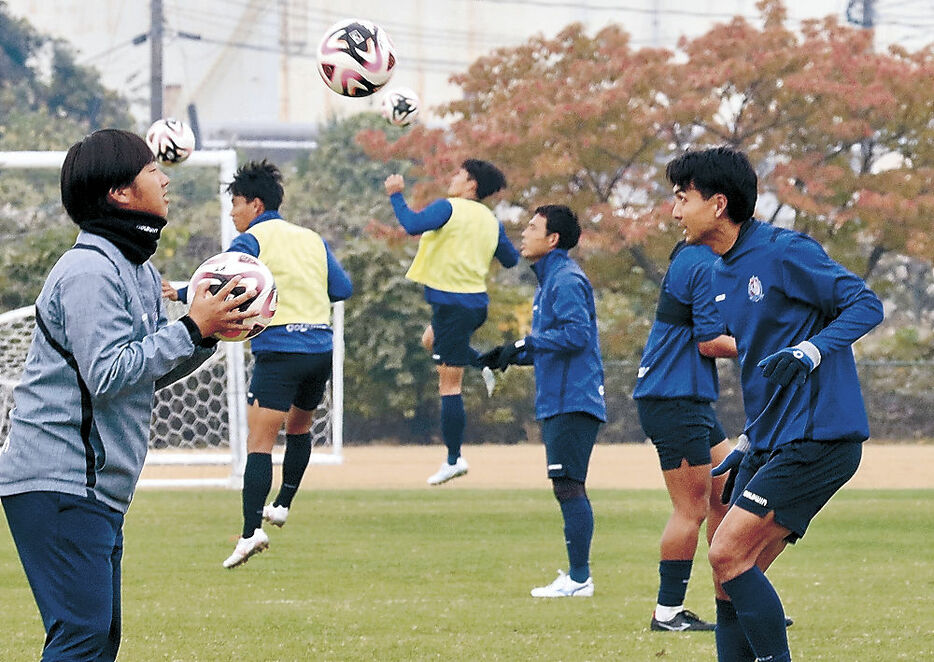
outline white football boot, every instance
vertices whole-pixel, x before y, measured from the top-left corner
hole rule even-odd
[[[244,564],[250,557],[267,549],[269,545],[269,540],[268,536],[261,528],[257,528],[249,538],[240,537],[233,552],[223,563],[223,567],[231,569]]]
[[[559,569],[557,578],[550,584],[546,586],[531,589],[531,597],[538,597],[550,598],[559,597],[589,597],[593,596],[594,590],[594,585],[592,577],[588,577],[585,582],[581,583],[575,581],[567,574]]]
[[[469,469],[469,465],[463,457],[459,457],[455,464],[451,465],[444,461],[438,471],[427,479],[428,485],[439,485],[452,479],[466,474]]]
[[[282,527],[285,523],[289,513],[289,508],[284,506],[276,506],[271,503],[264,506],[262,514],[262,519],[277,527]]]

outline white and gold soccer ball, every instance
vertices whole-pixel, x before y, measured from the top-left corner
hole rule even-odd
[[[346,19],[336,23],[327,30],[318,48],[317,57],[317,69],[325,83],[336,93],[350,97],[362,97],[372,95],[390,80],[396,65],[395,49],[388,33],[375,23],[361,19]]]
[[[146,134],[146,142],[158,161],[166,165],[176,165],[186,160],[195,149],[195,137],[191,128],[186,124],[178,119],[169,117],[157,120],[151,125]]]
[[[272,322],[277,306],[277,291],[272,273],[259,259],[245,253],[231,251],[218,254],[207,259],[198,267],[190,279],[188,293],[189,300],[195,295],[197,284],[206,279],[210,283],[208,290],[214,295],[233,277],[239,275],[241,279],[227,298],[238,296],[248,290],[254,290],[258,293],[239,307],[239,311],[244,312],[249,311],[255,314],[245,319],[243,323],[253,326],[250,330],[235,334],[216,333],[214,337],[220,340],[232,342],[247,340],[261,333]]]

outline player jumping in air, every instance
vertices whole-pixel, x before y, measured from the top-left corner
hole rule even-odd
[[[333,340],[330,319],[331,302],[347,299],[352,293],[351,281],[323,238],[312,230],[285,221],[278,211],[284,195],[280,172],[276,166],[265,161],[247,163],[238,170],[227,191],[234,197],[231,215],[239,234],[227,249],[258,257],[273,273],[278,293],[278,305],[272,324],[250,341],[255,363],[247,398],[248,452],[244,474],[242,495],[243,531],[232,553],[222,565],[233,569],[268,547],[270,538],[262,528],[263,520],[280,527],[284,525],[308,464],[311,450],[311,428],[314,412],[322,400],[331,373]],[[282,484],[274,501],[263,506],[272,486],[272,449],[284,424],[287,444],[282,467]],[[163,289],[166,297],[185,296],[164,282]]]
[[[718,464],[730,453],[726,436],[710,403],[718,399],[719,387],[715,357],[736,357],[736,341],[723,333],[723,324],[711,295],[711,266],[716,257],[708,247],[679,243],[672,252],[671,263],[663,281],[654,321],[643,353],[634,394],[643,430],[655,445],[673,510],[661,537],[657,604],[649,626],[654,631],[714,630],[714,624],[705,622],[683,606],[701,524],[706,519],[708,543],[727,509],[720,499],[724,478],[711,479],[711,462]]]
[[[604,393],[604,374],[598,335],[593,289],[585,274],[567,252],[577,245],[581,230],[577,217],[567,206],[547,205],[538,208],[522,234],[521,255],[530,261],[539,284],[534,296],[531,333],[521,340],[506,343],[482,356],[484,364],[504,371],[510,364],[533,364],[536,384],[535,409],[546,451],[547,472],[562,513],[569,568],[550,584],[532,589],[532,597],[591,597],[595,589],[588,562],[594,527],[593,511],[585,487],[590,458],[600,424],[606,420]]]
[[[422,343],[437,364],[441,402],[441,431],[447,450],[447,459],[427,481],[429,485],[438,485],[467,473],[469,466],[461,454],[466,418],[461,392],[465,366],[481,367],[477,362],[478,353],[470,345],[472,334],[486,321],[489,298],[486,291],[486,277],[493,256],[507,268],[517,265],[519,255],[506,234],[503,226],[481,201],[505,187],[506,179],[502,172],[490,163],[468,158],[449,180],[448,198],[436,200],[420,212],[414,212],[407,205],[403,195],[405,185],[401,174],[390,175],[385,181],[385,189],[390,198],[396,217],[409,235],[421,235],[417,253],[406,275],[408,279],[424,285],[424,295],[432,310],[431,320],[422,337]]]
[[[717,602],[717,646],[719,662],[790,661],[783,605],[764,572],[786,545],[802,538],[812,518],[858,469],[863,441],[869,437],[868,423],[851,345],[883,320],[883,308],[877,296],[857,277],[829,258],[818,243],[806,235],[753,220],[757,194],[757,176],[744,153],[723,147],[687,153],[668,163],[666,174],[675,191],[674,214],[688,243],[708,245],[720,258],[713,266],[713,297],[729,334],[735,337],[739,354],[748,443],[740,443],[712,474],[730,473],[734,483],[728,511],[714,535],[709,553],[715,580],[725,593]]]

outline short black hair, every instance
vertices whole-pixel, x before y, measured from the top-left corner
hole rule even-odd
[[[463,162],[461,167],[466,171],[477,184],[476,191],[477,199],[481,200],[503,189],[507,186],[506,178],[502,171],[489,162],[477,159],[468,159]]]
[[[227,192],[234,196],[241,196],[248,200],[260,199],[267,211],[277,211],[282,203],[284,193],[281,173],[277,166],[264,159],[260,162],[251,161],[241,166],[237,171],[232,182],[227,187]]]
[[[144,140],[134,133],[117,129],[103,129],[94,132],[71,146],[64,159],[60,175],[61,198],[64,208],[73,221],[79,224],[107,215],[115,209],[107,197],[110,191],[130,185],[145,166],[154,161],[154,155]]]
[[[581,232],[581,228],[577,215],[568,207],[564,205],[544,205],[535,208],[534,215],[542,215],[546,220],[546,232],[550,234],[555,233],[559,234],[558,248],[565,249],[574,248],[578,243]]]
[[[723,194],[727,199],[727,214],[734,223],[742,223],[754,215],[757,197],[757,175],[744,152],[725,146],[718,147],[687,152],[669,162],[666,168],[666,177],[671,184],[683,190],[687,190],[692,186],[702,195],[705,200],[716,194]]]

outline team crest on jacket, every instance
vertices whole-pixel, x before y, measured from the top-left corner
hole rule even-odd
[[[753,302],[760,302],[764,297],[764,293],[761,281],[754,275],[750,277],[747,288],[749,300]]]

